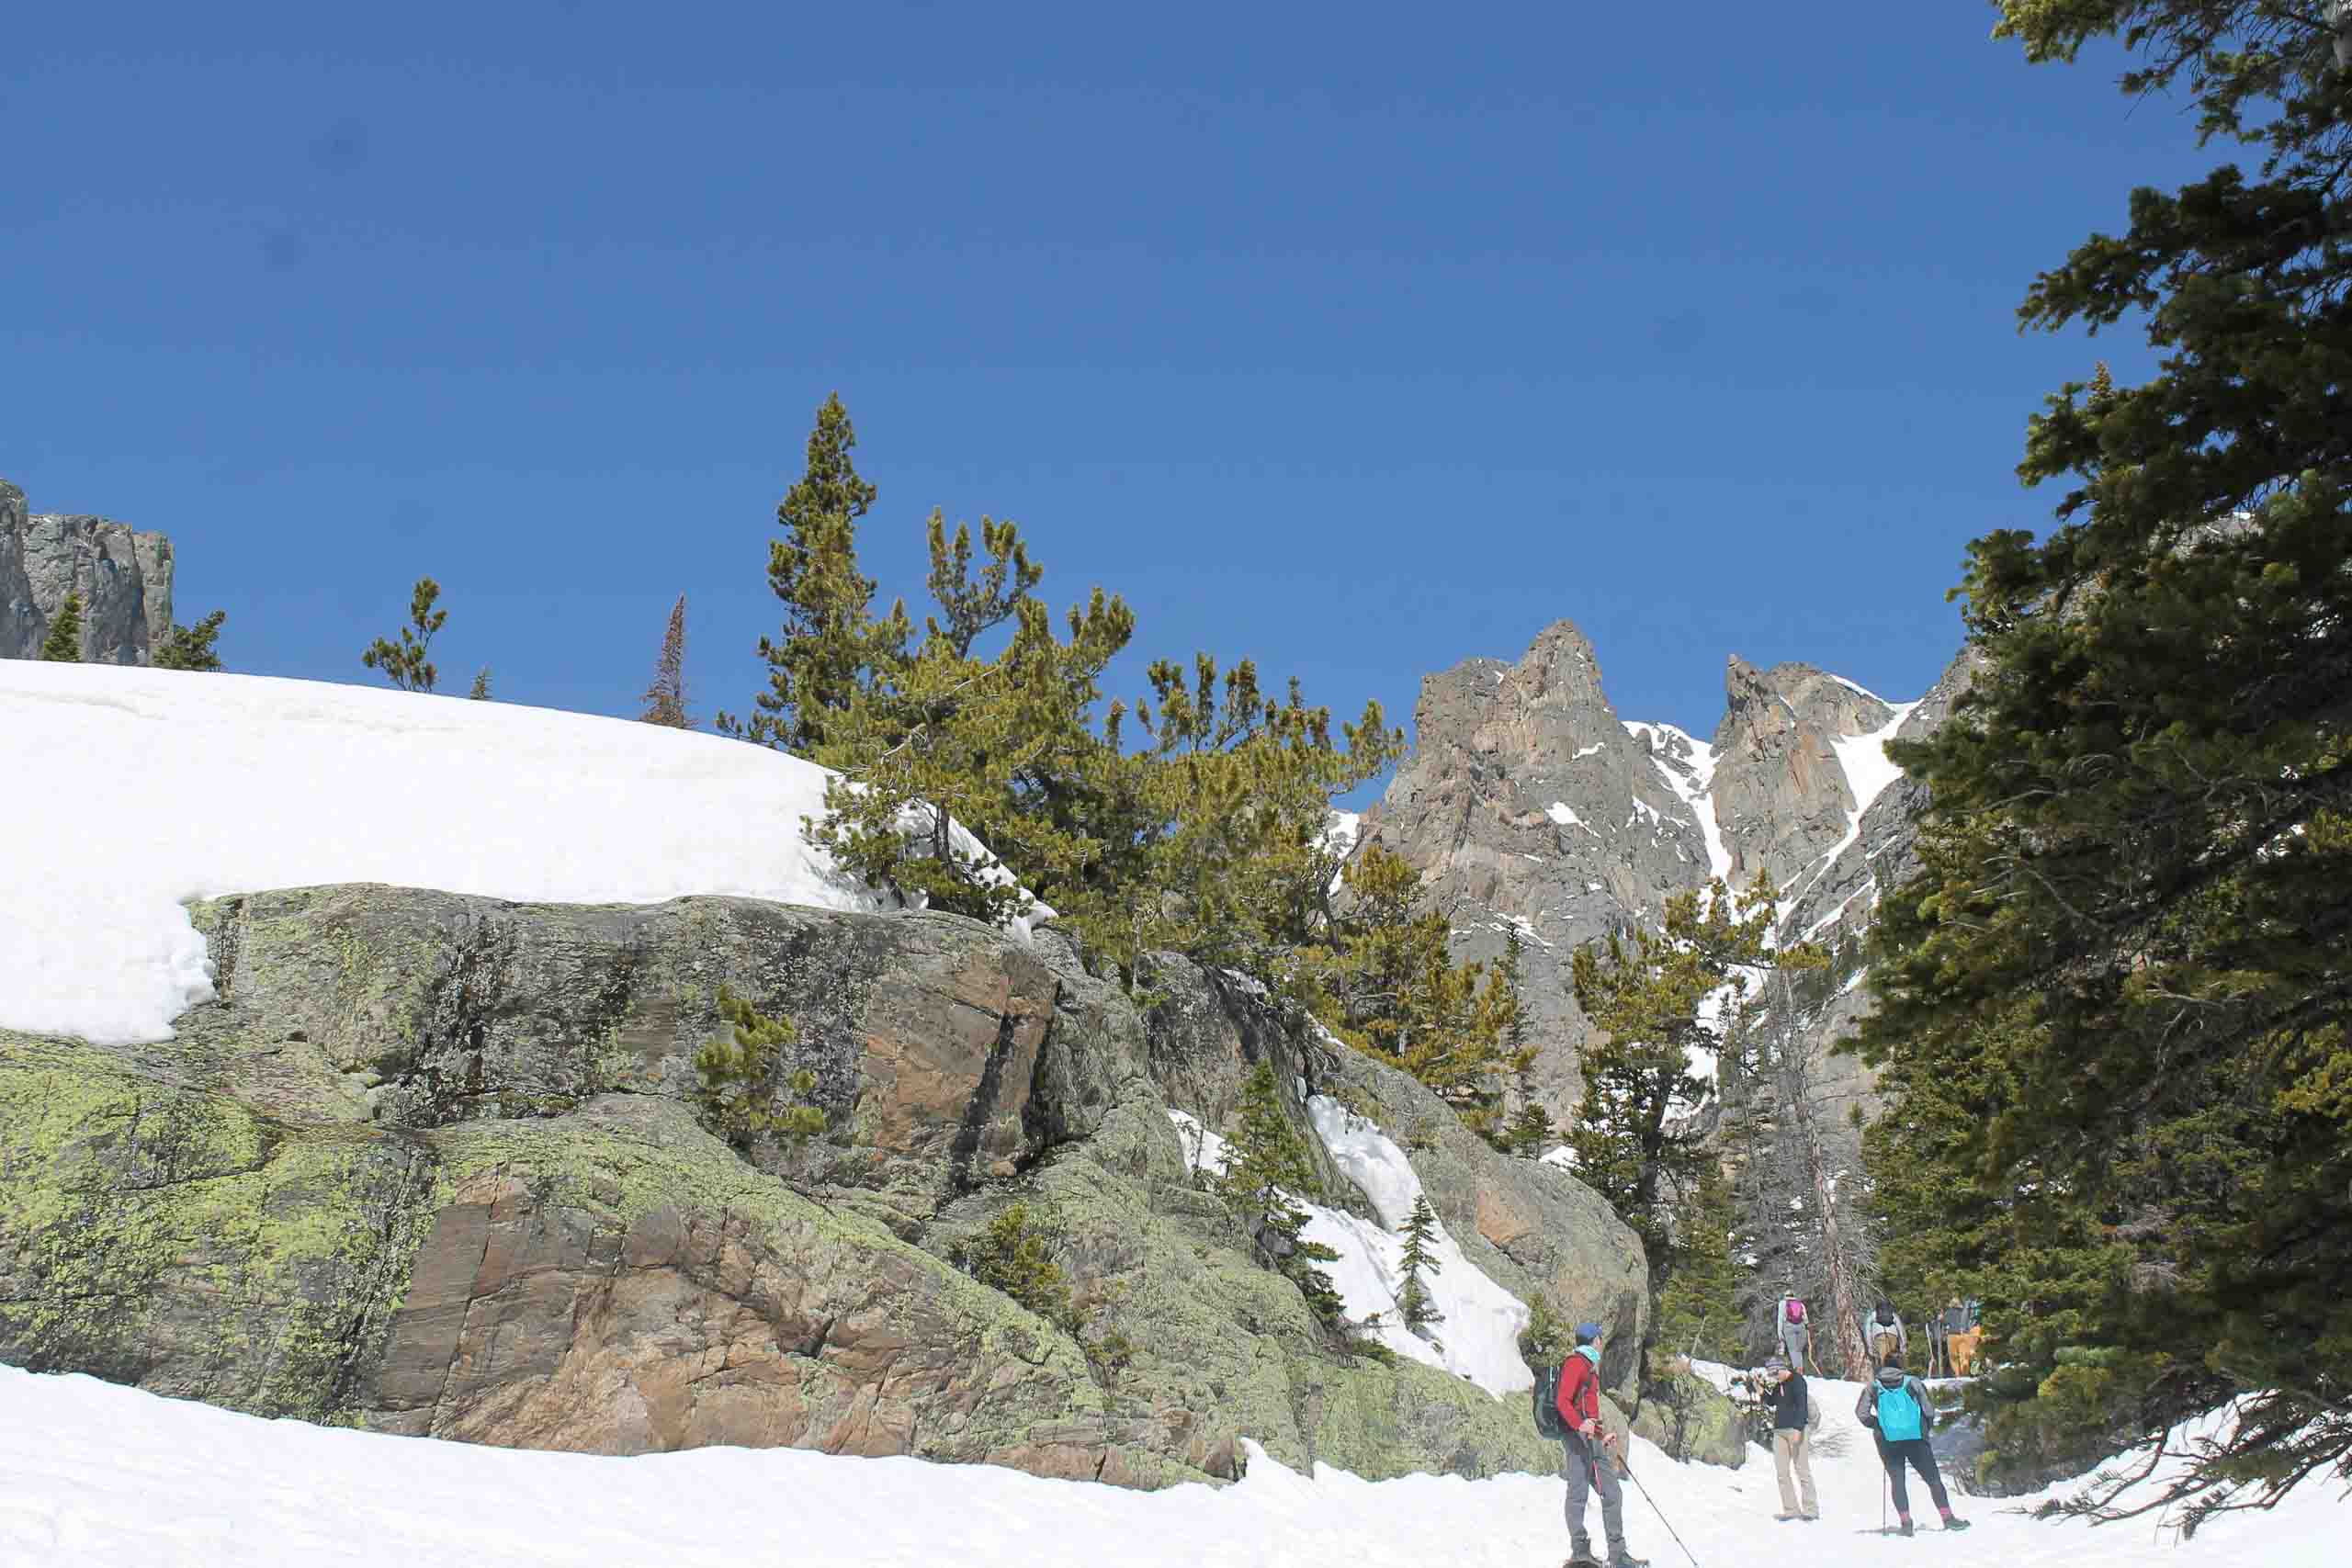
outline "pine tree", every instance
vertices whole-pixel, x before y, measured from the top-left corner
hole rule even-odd
[[[722,711],[717,722],[720,731],[809,757],[823,744],[833,716],[845,711],[863,687],[870,666],[901,657],[913,630],[900,604],[877,622],[871,611],[876,584],[856,570],[855,525],[870,509],[878,492],[857,474],[852,457],[857,437],[837,393],[821,404],[807,446],[805,472],[777,506],[777,522],[786,536],[771,543],[767,574],[771,590],[786,607],[780,634],[761,639],[758,651],[769,666],[769,688],[755,697],[756,711],[747,724]]]
[[[854,436],[836,398],[820,409],[806,472],[778,513],[788,536],[772,549],[770,584],[788,606],[784,636],[763,642],[772,680],[750,725],[720,715],[721,731],[794,748],[840,773],[810,832],[844,867],[925,906],[1003,922],[1041,898],[1132,983],[1145,953],[1165,950],[1289,985],[1293,953],[1328,921],[1333,863],[1322,840],[1333,797],[1377,775],[1401,753],[1402,738],[1370,703],[1358,725],[1338,725],[1291,684],[1286,703],[1268,698],[1250,660],[1227,668],[1204,653],[1188,671],[1169,660],[1149,665],[1150,699],[1102,705],[1102,674],[1134,635],[1133,612],[1100,588],[1057,622],[1034,592],[1043,576],[1012,522],[982,517],[978,536],[934,513],[927,525],[933,607],[920,637],[901,601],[879,620],[871,612],[876,585],[859,571],[854,525],[875,496],[848,461]],[[997,630],[1009,634],[991,658],[980,645]]]
[[[684,671],[685,631],[686,596],[682,593],[671,611],[654,676],[642,698],[645,705],[639,718],[643,722],[684,729],[693,728],[687,708]]]
[[[1296,1200],[1321,1196],[1322,1190],[1305,1141],[1285,1114],[1271,1064],[1261,1061],[1245,1081],[1239,1106],[1239,1125],[1230,1142],[1220,1189],[1240,1210],[1260,1253],[1299,1287],[1310,1309],[1327,1325],[1337,1325],[1344,1305],[1329,1276],[1317,1265],[1338,1261],[1335,1249],[1303,1239],[1301,1233],[1309,1216]]]
[[[1876,1008],[1861,1043],[1902,1088],[1887,1118],[1925,1134],[1903,1152],[1951,1197],[1952,1219],[1922,1214],[1917,1267],[1964,1269],[1987,1245],[2048,1247],[2047,1255],[1988,1268],[1986,1328],[2044,1421],[2013,1405],[2007,1424],[2092,1441],[2160,1430],[2178,1416],[2245,1394],[2221,1441],[2143,1500],[2093,1499],[2103,1514],[2176,1506],[2189,1529],[2215,1507],[2266,1506],[2308,1475],[2352,1475],[2352,1025],[2345,938],[2352,908],[2352,460],[2343,408],[2352,340],[2352,189],[2344,182],[2352,81],[2322,7],[2220,0],[2006,0],[1998,30],[2046,62],[2110,35],[2139,57],[2120,85],[2135,96],[2184,89],[2205,133],[2260,150],[2255,171],[2226,163],[2179,191],[2134,191],[2126,232],[2093,235],[2030,287],[2020,321],[2047,330],[2144,321],[2162,359],[2143,385],[2067,385],[2030,423],[2021,477],[2069,486],[2046,535],[2000,530],[1974,542],[1962,592],[1981,673],[1935,737],[1890,749],[1934,793],[1917,876],[1887,896],[1873,934]],[[2052,1345],[2039,1327],[2046,1303],[2073,1319],[2074,1345]]]
[[[441,589],[434,579],[421,578],[413,588],[410,622],[399,628],[397,643],[379,637],[363,654],[363,666],[381,671],[396,688],[428,693],[434,691],[438,672],[427,657],[429,642],[447,620],[447,611],[435,608]]]
[[[1422,1280],[1425,1274],[1433,1276],[1442,1271],[1442,1266],[1431,1251],[1439,1224],[1425,1194],[1417,1194],[1415,1203],[1399,1231],[1405,1241],[1400,1262],[1403,1279],[1397,1300],[1400,1318],[1407,1329],[1417,1332],[1442,1320]]]
[[[1704,1163],[1673,1210],[1673,1247],[1659,1294],[1653,1338],[1665,1350],[1736,1363],[1743,1351],[1742,1314],[1738,1301],[1745,1273],[1735,1254],[1735,1208],[1731,1183],[1717,1162]]]
[[[484,666],[478,671],[469,694],[469,699],[477,701],[492,701],[490,667]]]
[[[49,629],[40,649],[40,658],[44,661],[78,662],[82,660],[83,607],[78,592],[69,592]]]
[[[1489,974],[1481,962],[1455,963],[1450,953],[1451,923],[1443,910],[1419,908],[1419,874],[1374,840],[1364,845],[1341,873],[1352,904],[1332,919],[1321,943],[1302,954],[1301,990],[1324,1023],[1343,1042],[1409,1072],[1448,1102],[1473,1130],[1488,1134],[1498,1122],[1503,1081],[1527,1070],[1532,1048],[1508,1043],[1521,1025],[1518,998],[1503,973]]]
[[[1675,1195],[1691,1187],[1712,1156],[1704,1148],[1705,1128],[1699,1115],[1713,1093],[1710,1080],[1694,1070],[1694,1061],[1723,1054],[1731,1024],[1748,1001],[1749,974],[1769,964],[1817,964],[1818,952],[1802,947],[1774,953],[1770,944],[1775,894],[1769,878],[1761,878],[1745,896],[1734,896],[1721,883],[1668,898],[1661,930],[1637,929],[1630,944],[1613,934],[1600,951],[1588,947],[1575,953],[1571,973],[1577,1003],[1603,1034],[1589,1045],[1579,1065],[1586,1087],[1575,1126],[1566,1133],[1579,1178],[1602,1195],[1645,1242],[1655,1296],[1672,1254],[1671,1208]]]
[[[152,668],[197,671],[219,671],[223,668],[214,644],[225,618],[225,611],[215,610],[201,619],[194,627],[174,624],[163,641],[152,650],[151,662]]]

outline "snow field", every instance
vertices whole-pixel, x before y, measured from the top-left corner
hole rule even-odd
[[[1554,1476],[1408,1477],[1373,1483],[1324,1466],[1302,1475],[1250,1448],[1247,1477],[1228,1488],[1189,1485],[1147,1495],[993,1468],[721,1448],[625,1459],[500,1450],[256,1419],[76,1376],[47,1377],[0,1368],[0,1568],[410,1568],[453,1563],[470,1568],[732,1568],[803,1563],[833,1568],[1547,1568],[1566,1555],[1562,1483]],[[1947,1568],[2318,1568],[2341,1562],[2342,1507],[2326,1489],[2308,1485],[2274,1513],[2222,1517],[2183,1547],[2144,1522],[2102,1528],[2033,1521],[1991,1500],[1955,1499],[1974,1529],[1901,1540],[1877,1538],[1879,1468],[1866,1441],[1815,1463],[1824,1520],[1778,1525],[1770,1461],[1756,1449],[1739,1472],[1676,1464],[1637,1438],[1626,1514],[1633,1548],[1660,1568],[1690,1562],[1666,1535],[1655,1503],[1703,1568],[1866,1568],[1927,1559]],[[1855,1385],[1819,1382],[1826,1423],[1851,1425]]]
[[[24,793],[0,866],[0,1027],[123,1043],[170,1038],[172,1019],[212,995],[209,960],[182,905],[192,898],[322,884],[375,882],[524,901],[653,903],[685,895],[735,895],[835,909],[877,909],[882,901],[806,841],[801,819],[821,817],[828,771],[795,757],[722,738],[599,716],[352,685],[224,674],[0,660],[0,724],[9,776]],[[33,792],[24,781],[71,780],[71,787]],[[979,846],[958,828],[959,848]]]

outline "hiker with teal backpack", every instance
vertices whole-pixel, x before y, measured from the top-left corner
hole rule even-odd
[[[1648,1568],[1645,1562],[1633,1558],[1624,1541],[1623,1518],[1623,1501],[1615,1461],[1616,1438],[1602,1421],[1599,1404],[1601,1326],[1596,1322],[1582,1322],[1575,1326],[1576,1348],[1560,1368],[1539,1372],[1534,1392],[1534,1416],[1539,1432],[1562,1441],[1566,1484],[1566,1517],[1572,1546],[1566,1568]],[[1585,1517],[1589,1493],[1600,1492],[1604,1531],[1611,1552],[1606,1564],[1592,1555]]]
[[[1934,1412],[1926,1386],[1917,1377],[1908,1375],[1899,1357],[1888,1360],[1862,1389],[1856,1406],[1857,1418],[1872,1429],[1878,1452],[1890,1483],[1899,1522],[1896,1533],[1908,1537],[1914,1533],[1906,1483],[1905,1466],[1915,1469],[1926,1482],[1946,1530],[1965,1529],[1968,1522],[1954,1516],[1929,1441]]]

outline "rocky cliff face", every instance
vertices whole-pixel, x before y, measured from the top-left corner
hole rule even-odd
[[[843,915],[725,897],[638,907],[528,906],[374,886],[283,890],[197,905],[219,998],[182,1016],[173,1041],[117,1048],[0,1032],[0,1359],[36,1369],[77,1371],[245,1410],[504,1445],[628,1454],[722,1442],[979,1461],[1138,1486],[1233,1476],[1245,1435],[1289,1463],[1331,1462],[1367,1475],[1553,1468],[1523,1407],[1440,1371],[1335,1342],[1287,1280],[1255,1263],[1236,1216],[1191,1179],[1170,1109],[1227,1127],[1252,1065],[1270,1060],[1303,1131],[1305,1093],[1331,1093],[1407,1142],[1433,1205],[1467,1256],[1508,1289],[1617,1327],[1623,1348],[1605,1371],[1626,1393],[1645,1306],[1640,1246],[1592,1194],[1558,1169],[1495,1156],[1413,1080],[1290,1028],[1250,986],[1168,959],[1152,973],[1148,1015],[1049,928],[1026,943],[952,915]],[[779,1072],[812,1074],[824,1135],[730,1148],[696,1114],[694,1051],[719,1028],[713,999],[722,982],[797,1027]],[[953,1264],[958,1245],[1018,1201],[1050,1233],[1069,1288],[1069,1314],[1042,1316]]]
[[[124,524],[85,515],[28,514],[22,491],[0,479],[0,658],[35,658],[68,593],[79,592],[84,604],[84,660],[90,662],[143,666],[171,627],[173,557],[170,542],[163,534],[136,532]]]
[[[1712,829],[1690,802],[1695,766],[1689,739],[1661,727],[1628,727],[1602,693],[1601,670],[1587,637],[1564,621],[1547,629],[1516,665],[1481,658],[1425,679],[1416,710],[1417,745],[1381,800],[1362,818],[1358,841],[1377,840],[1419,869],[1431,897],[1453,908],[1458,954],[1490,959],[1500,956],[1510,923],[1522,931],[1532,1032],[1541,1048],[1536,1081],[1557,1115],[1573,1106],[1578,1089],[1574,1062],[1589,1031],[1569,991],[1569,962],[1578,945],[1659,916],[1671,893],[1704,884],[1712,863]]]
[[[1510,921],[1522,927],[1540,1094],[1557,1120],[1571,1115],[1581,1089],[1575,1065],[1590,1030],[1569,992],[1569,962],[1579,944],[1658,919],[1668,897],[1718,876],[1744,890],[1768,872],[1781,894],[1782,939],[1854,937],[1868,926],[1877,889],[1904,874],[1922,791],[1891,773],[1880,747],[1888,735],[1917,736],[1941,723],[1967,672],[1959,662],[1923,701],[1903,708],[1803,663],[1760,671],[1734,655],[1725,664],[1726,711],[1707,742],[1666,725],[1622,719],[1607,698],[1592,646],[1571,623],[1548,627],[1515,665],[1481,658],[1425,679],[1417,709],[1417,748],[1380,801],[1363,816],[1358,839],[1376,839],[1419,868],[1431,897],[1453,908],[1457,953],[1496,957]],[[1868,998],[1859,987],[1810,1028],[1841,1028]]]

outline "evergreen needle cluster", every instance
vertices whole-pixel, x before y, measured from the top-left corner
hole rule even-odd
[[[802,474],[779,506],[767,577],[786,613],[780,631],[759,644],[770,675],[749,719],[720,714],[721,731],[808,756],[841,773],[810,834],[845,866],[915,902],[1003,923],[1042,900],[1130,975],[1140,954],[1162,949],[1268,974],[1307,938],[1326,905],[1337,858],[1322,842],[1331,799],[1389,767],[1403,743],[1371,704],[1358,722],[1337,726],[1292,685],[1285,699],[1269,696],[1249,660],[1228,667],[1208,655],[1150,665],[1147,699],[1106,702],[1102,679],[1136,631],[1132,610],[1098,587],[1057,620],[1035,592],[1045,577],[1012,522],[981,518],[978,533],[934,512],[927,523],[929,610],[919,627],[902,600],[880,608],[876,583],[859,570],[856,530],[877,494],[854,468],[855,431],[837,397],[820,408]]]

